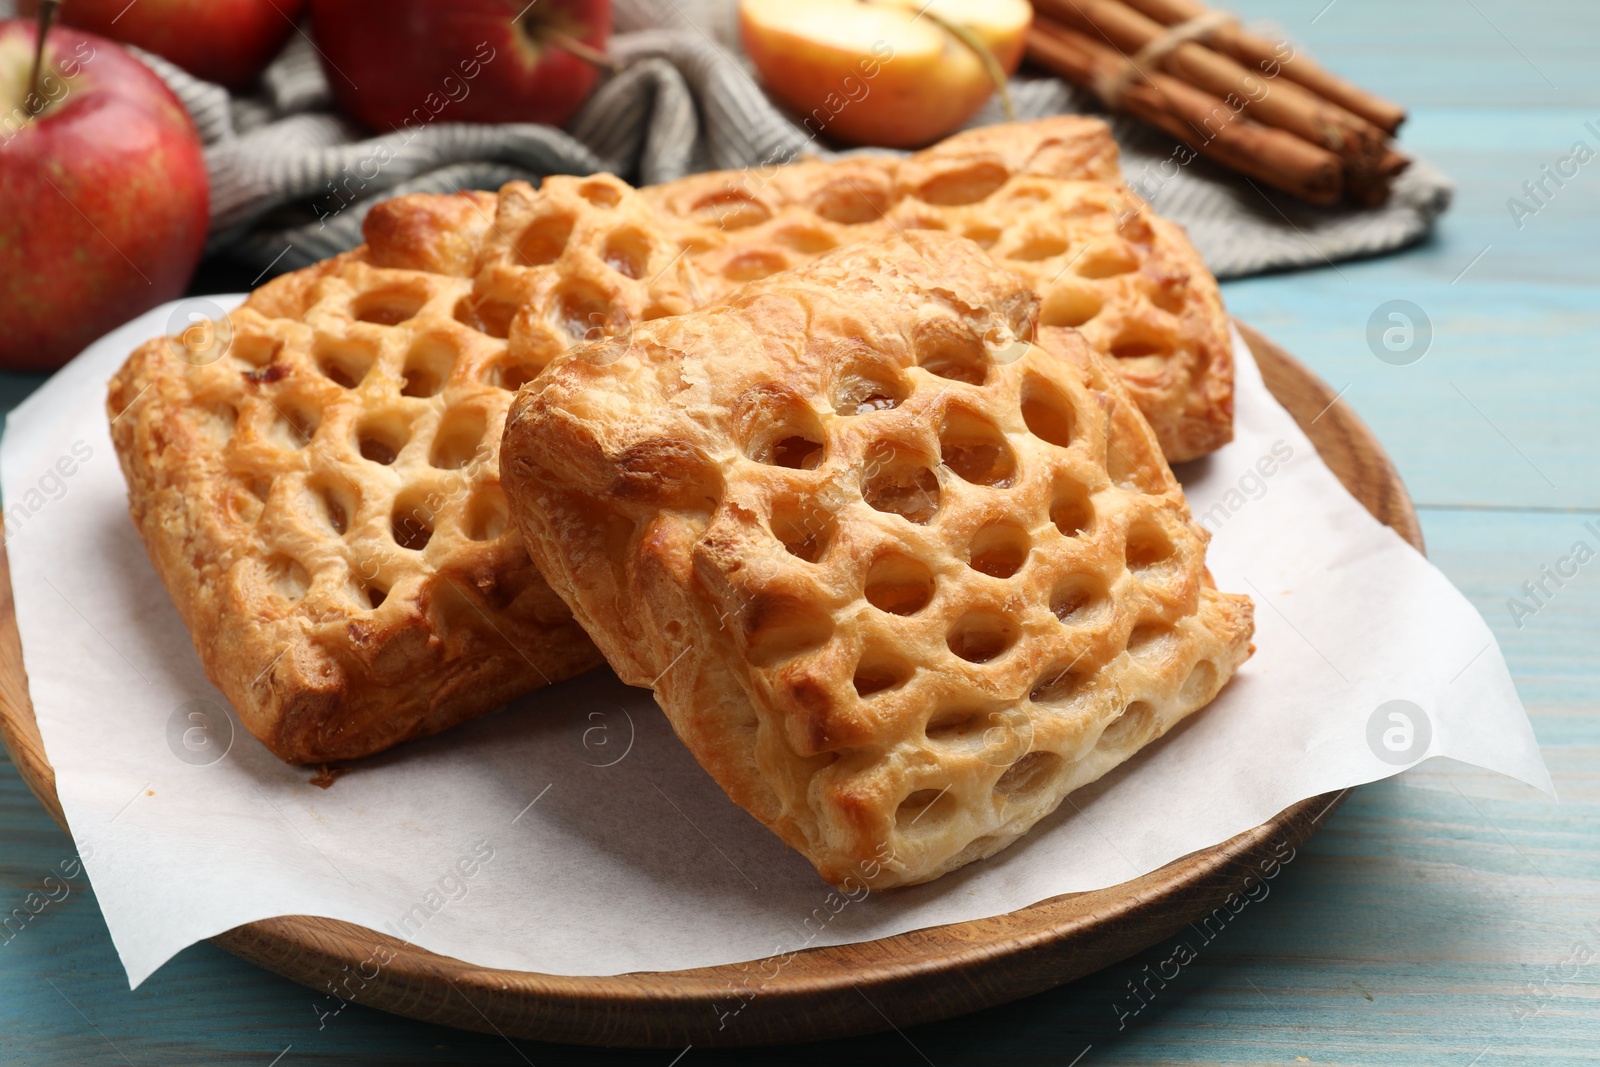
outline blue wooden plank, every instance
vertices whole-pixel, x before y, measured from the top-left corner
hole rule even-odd
[[[1600,744],[1600,717],[1594,714],[1600,687],[1600,555],[1584,565],[1568,564],[1577,574],[1567,579],[1544,577],[1565,558],[1575,558],[1574,546],[1581,541],[1600,553],[1600,518],[1583,514],[1532,515],[1455,509],[1422,511],[1423,526],[1431,557],[1476,606],[1495,632],[1516,674],[1520,693],[1528,703],[1544,708],[1564,707],[1574,713],[1538,718],[1539,728],[1565,732],[1539,736],[1546,743],[1583,735],[1590,745]],[[1524,584],[1544,585],[1530,596]],[[1536,609],[1530,614],[1522,609],[1527,604]]]
[[[1249,279],[1225,284],[1224,295],[1230,310],[1291,350],[1338,390],[1379,436],[1418,503],[1511,507],[1600,508],[1600,437],[1591,430],[1596,397],[1600,395],[1600,360],[1595,360],[1591,338],[1600,333],[1600,306],[1586,287],[1463,279],[1458,285],[1401,273],[1398,261],[1355,264],[1301,275],[1295,278],[1292,303],[1284,299],[1284,279]],[[1402,367],[1383,362],[1368,343],[1369,322],[1380,306],[1398,298],[1418,305],[1432,325],[1432,345],[1418,362]]]

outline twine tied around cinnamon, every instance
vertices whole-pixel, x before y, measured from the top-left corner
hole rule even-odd
[[[1237,24],[1237,17],[1227,11],[1215,10],[1173,25],[1125,60],[1116,73],[1095,78],[1094,89],[1106,106],[1114,110],[1120,108],[1122,95],[1133,81],[1146,77],[1146,69],[1158,69],[1165,57],[1185,43],[1203,40],[1220,29]]]

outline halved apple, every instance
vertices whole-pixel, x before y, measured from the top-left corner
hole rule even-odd
[[[1006,76],[1020,64],[1033,11],[1027,0],[750,0],[740,0],[739,11],[742,42],[770,93],[799,113],[808,131],[844,142],[909,148],[924,145],[954,130],[974,114],[997,88],[982,58],[945,25],[964,28],[991,52]]]

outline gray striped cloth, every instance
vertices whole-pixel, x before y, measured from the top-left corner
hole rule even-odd
[[[607,170],[644,185],[698,171],[786,161],[803,154],[836,156],[766,98],[739,48],[731,0],[616,0],[612,53],[624,69],[606,79],[565,130],[533,124],[478,125],[451,123],[447,104],[435,122],[374,138],[335,110],[317,53],[306,34],[296,34],[251,96],[232,96],[219,86],[197,80],[157,56],[139,53],[186,104],[204,140],[211,181],[211,232],[207,251],[239,259],[251,268],[280,274],[360,244],[360,222],[371,203],[407,192],[494,188],[512,179]],[[1185,225],[1211,269],[1222,278],[1327,263],[1391,251],[1421,238],[1450,201],[1453,186],[1443,174],[1420,159],[1398,180],[1391,201],[1380,209],[1318,208],[1266,191],[1200,160],[1172,172],[1173,141],[1132,119],[1113,120],[1126,178],[1164,215]],[[1054,78],[1018,78],[1012,87],[1020,118],[1096,110],[1084,95]],[[992,102],[971,125],[1001,121],[998,104]]]

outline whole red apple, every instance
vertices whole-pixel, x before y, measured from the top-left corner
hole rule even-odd
[[[0,368],[49,370],[64,363],[97,337],[134,316],[182,293],[200,256],[208,225],[208,182],[200,143],[186,111],[158,77],[114,42],[70,28],[55,28],[47,38],[45,77],[40,78],[42,110],[30,116],[27,99],[37,30],[31,21],[0,21]]]
[[[432,122],[531,122],[562,126],[588,97],[599,75],[595,64],[573,53],[603,53],[609,35],[611,14],[608,0],[357,0],[311,0],[314,33],[334,95],[348,113],[374,129],[418,128]]]
[[[57,17],[63,22],[161,55],[197,77],[236,89],[250,84],[282,49],[304,10],[306,0],[137,0],[68,0]],[[26,16],[35,13],[40,0],[22,0],[19,11]]]

